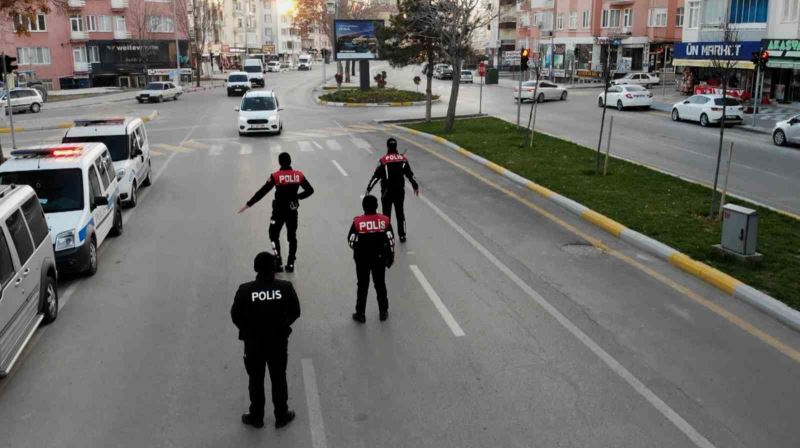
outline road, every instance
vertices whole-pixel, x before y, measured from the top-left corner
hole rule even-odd
[[[157,176],[135,209],[126,211],[124,235],[101,248],[99,272],[93,277],[62,282],[62,310],[56,323],[40,329],[11,376],[0,382],[0,434],[7,447],[418,447],[422,446],[579,447],[791,447],[800,445],[796,422],[800,407],[800,336],[764,315],[668,265],[611,238],[529,192],[433,143],[399,134],[423,188],[421,198],[406,198],[410,240],[399,247],[396,264],[388,273],[390,319],[379,323],[373,291],[369,297],[366,326],[356,325],[350,318],[355,300],[355,271],[345,237],[352,217],[360,212],[360,197],[388,136],[371,118],[401,111],[326,108],[313,105],[311,91],[320,73],[280,73],[271,80],[282,101],[285,132],[281,137],[238,137],[234,126],[237,101],[218,90],[187,95],[179,101],[156,105],[112,104],[75,114],[143,113],[158,108],[161,118],[148,124]],[[301,204],[297,272],[283,276],[295,282],[303,312],[292,333],[288,368],[290,403],[299,416],[287,430],[250,430],[238,421],[248,402],[241,347],[228,313],[237,284],[251,279],[254,253],[267,248],[268,198],[240,216],[234,212],[262,185],[281,151],[290,152],[317,192]],[[58,139],[59,132],[25,133],[21,143]]]

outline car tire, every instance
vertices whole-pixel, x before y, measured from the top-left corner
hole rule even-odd
[[[710,124],[709,120],[706,114],[704,112],[700,117],[700,125],[703,127],[708,127]]]
[[[537,102],[539,103],[543,103],[545,101],[545,97],[543,93],[540,93],[537,98]]]
[[[277,132],[277,135],[281,135],[282,133],[283,127],[282,123],[281,123],[279,128]]]
[[[94,235],[92,235],[89,244],[90,244],[87,262],[87,267],[84,273],[87,276],[91,276],[95,275],[98,269],[98,263],[97,244]]]
[[[566,100],[568,95],[567,91],[563,91],[565,92],[562,92],[560,99],[562,101]]]
[[[779,129],[773,133],[773,141],[776,146],[785,146],[787,143],[785,133],[783,130]]]
[[[117,207],[115,207],[114,220],[110,234],[115,237],[120,237],[123,233],[123,219],[120,204],[117,204]]]
[[[137,102],[140,104],[142,104],[144,101],[140,99],[137,99]]]
[[[150,161],[148,161],[148,172],[146,178],[143,180],[142,185],[144,187],[148,187],[152,185],[152,179],[151,181],[152,171],[152,165]]]
[[[41,109],[41,105],[38,103],[32,103],[30,107],[30,111],[33,113],[38,113]]]
[[[624,106],[621,100],[618,100],[616,106],[617,110],[621,112],[622,111],[624,111]]]
[[[678,110],[675,107],[672,111],[671,116],[672,120],[676,122],[682,121],[681,120]]]
[[[160,96],[156,98],[156,102],[159,103],[163,102],[163,96]]]
[[[602,108],[603,106],[604,108],[604,105],[602,97],[598,97],[598,107]]]
[[[136,207],[138,203],[137,190],[138,190],[136,182],[134,181],[131,187],[131,192],[129,198],[129,200],[125,203],[126,208],[134,208]]]
[[[47,275],[45,283],[41,289],[41,295],[40,299],[41,303],[41,311],[43,315],[42,325],[45,325],[51,323],[57,319],[59,303],[57,283],[54,277],[50,275]]]

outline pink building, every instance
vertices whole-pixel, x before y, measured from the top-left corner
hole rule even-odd
[[[144,83],[146,71],[159,75],[176,66],[176,36],[180,42],[180,52],[182,67],[188,64],[187,18],[181,19],[182,8],[179,0],[177,21],[172,3],[168,1],[124,0],[67,0],[68,10],[41,14],[27,24],[29,35],[16,35],[10,32],[10,24],[6,24],[0,46],[4,52],[17,56],[19,70],[32,70],[51,89],[103,86],[134,87]]]

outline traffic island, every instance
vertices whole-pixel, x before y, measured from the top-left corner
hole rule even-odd
[[[519,148],[527,131],[497,117],[457,120],[454,132],[445,134],[442,121],[404,124],[404,129],[445,145],[566,208],[588,222],[630,243],[659,257],[731,295],[739,298],[774,316],[795,329],[800,328],[800,263],[800,221],[790,216],[737,199],[729,201],[758,211],[760,219],[758,250],[764,257],[759,265],[743,264],[716,253],[711,247],[721,241],[721,222],[706,218],[710,207],[711,189],[629,162],[613,158],[609,162],[609,176],[595,175],[596,154],[594,150],[548,135],[536,133],[533,138],[534,146]]]
[[[371,88],[366,91],[355,89],[343,89],[321,95],[317,99],[318,104],[327,106],[344,107],[393,107],[425,105],[425,93],[397,89],[393,88]],[[439,95],[433,95],[433,102],[439,102]]]

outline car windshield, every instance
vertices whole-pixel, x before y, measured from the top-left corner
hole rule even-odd
[[[253,96],[244,98],[241,108],[242,111],[268,111],[276,109],[275,101],[273,97],[261,96]]]
[[[229,78],[229,82],[247,82],[248,80],[246,75],[231,75]]]
[[[162,84],[160,83],[149,83],[146,88],[146,90],[163,90]]]
[[[634,92],[641,91],[646,91],[647,89],[641,86],[633,85],[629,85],[631,86],[627,86],[624,88],[628,91]]]
[[[94,135],[96,136],[74,137],[64,137],[61,143],[92,142],[104,143],[108,149],[111,155],[112,161],[128,160],[130,153],[129,140],[127,135],[114,135],[100,136]]]
[[[471,73],[472,72],[468,71],[464,70],[466,71],[461,71],[461,74],[464,75],[471,75]]]
[[[44,170],[11,172],[0,173],[0,185],[18,184],[30,185],[36,192],[45,213],[51,213],[81,210],[83,206],[83,186],[81,169]]]
[[[741,105],[739,101],[733,98],[725,98],[725,105],[728,106],[736,106]],[[714,100],[714,104],[720,106],[718,105],[723,105],[723,99],[721,98],[717,98]]]
[[[244,71],[250,73],[259,73],[261,72],[261,68],[259,66],[255,65],[248,65],[244,67]]]

